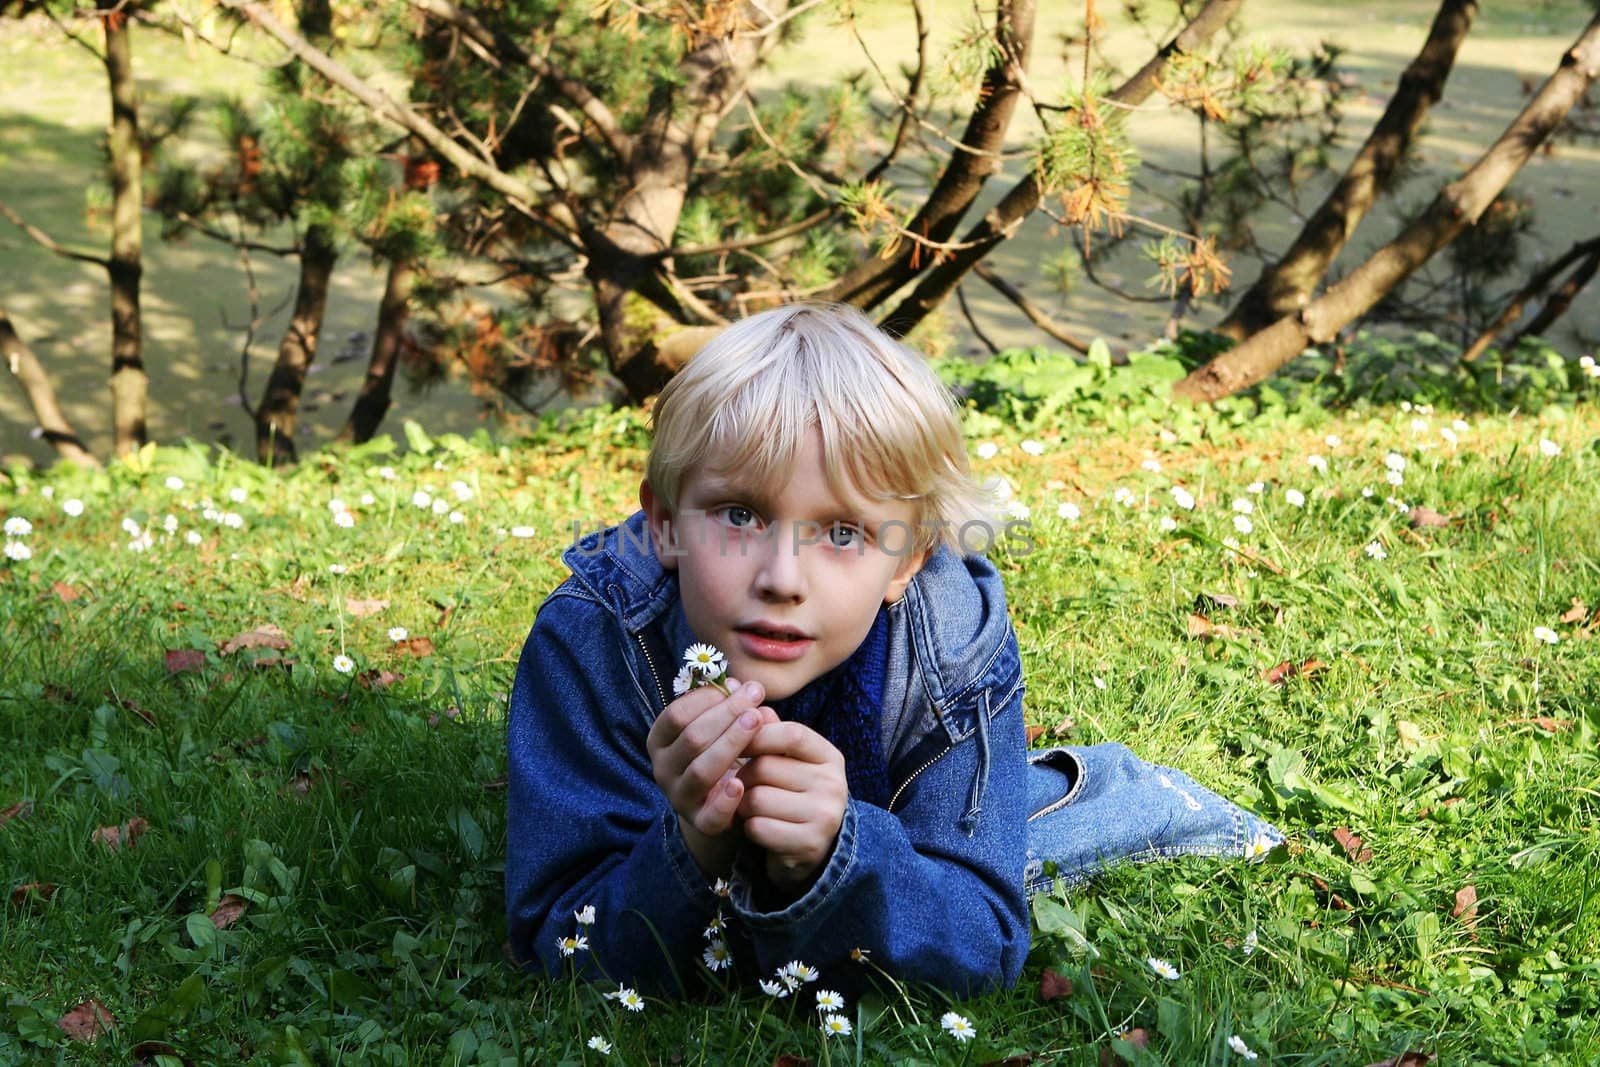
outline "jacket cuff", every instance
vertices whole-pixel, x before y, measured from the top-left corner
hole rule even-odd
[[[717,887],[709,883],[683,838],[676,812],[667,805],[661,820],[661,836],[663,848],[668,864],[690,902],[698,906],[708,915],[714,913],[721,903]]]
[[[748,854],[742,854],[735,862],[730,883],[729,899],[733,912],[752,930],[775,930],[791,928],[813,921],[824,915],[835,903],[836,891],[846,882],[855,863],[859,841],[857,800],[849,798],[833,851],[820,873],[805,892],[797,899],[778,910],[762,910],[756,887],[765,883],[765,871],[747,871]]]

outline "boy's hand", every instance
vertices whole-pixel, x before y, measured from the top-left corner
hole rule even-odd
[[[743,784],[743,798],[738,807],[746,838],[766,850],[766,875],[776,886],[796,892],[808,886],[830,857],[844,816],[848,795],[844,758],[839,750],[817,732],[799,723],[779,721],[762,726],[743,751],[750,759],[736,774]]]
[[[711,686],[694,689],[670,703],[652,725],[646,740],[654,778],[679,817],[680,829],[690,850],[706,875],[727,875],[738,839],[729,832],[746,787],[735,774],[746,747],[763,723],[778,721],[771,708],[758,707],[764,689],[755,681],[741,685],[729,679],[730,696]]]

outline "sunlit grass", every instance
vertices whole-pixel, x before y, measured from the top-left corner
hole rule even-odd
[[[825,1037],[811,997],[829,978],[778,1001],[754,988],[632,1012],[597,988],[529,980],[504,963],[500,879],[504,848],[502,711],[518,649],[540,601],[565,575],[558,555],[573,535],[632,510],[645,445],[638,414],[601,415],[521,449],[448,438],[406,455],[376,447],[321,457],[284,476],[198,450],[164,449],[100,475],[15,473],[0,490],[0,511],[31,526],[0,569],[0,809],[31,803],[0,829],[0,981],[11,1009],[0,1025],[0,1062],[120,1063],[165,1053],[199,1062],[642,1063],[770,1064],[783,1053],[830,1063],[979,1063],[1028,1052],[1047,1062],[1242,1063],[1231,1037],[1268,1062],[1369,1064],[1415,1049],[1448,1061],[1586,1063],[1600,1038],[1595,810],[1600,663],[1590,631],[1600,602],[1600,417],[1584,405],[1529,418],[1412,411],[1260,420],[1232,430],[1175,415],[1110,429],[1032,427],[1020,433],[973,416],[978,472],[1007,478],[1031,525],[1032,551],[998,552],[1024,654],[1036,743],[1120,740],[1251,805],[1291,833],[1290,855],[1262,866],[1196,863],[1136,868],[1037,907],[1035,950],[1018,990],[962,1003],[894,985],[841,1011],[852,1034]],[[55,1021],[92,996],[118,1023],[95,1043],[69,1042]],[[111,853],[95,831],[147,820],[134,845]],[[220,930],[208,918],[229,893],[248,902],[241,919]],[[221,644],[270,623],[283,637],[226,654]],[[1041,998],[1046,968],[1073,984],[1070,996]],[[964,1044],[940,1020],[953,1010],[977,1032]]]

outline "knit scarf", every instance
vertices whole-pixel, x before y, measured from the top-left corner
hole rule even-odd
[[[771,704],[782,719],[802,723],[829,740],[844,756],[849,792],[859,800],[886,808],[890,799],[890,780],[881,738],[883,690],[888,648],[888,611],[881,607],[864,641],[848,659],[786,699]]]

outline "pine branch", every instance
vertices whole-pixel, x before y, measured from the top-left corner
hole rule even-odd
[[[1012,284],[999,276],[986,266],[980,263],[973,267],[973,273],[993,287],[1012,303],[1037,327],[1051,337],[1079,353],[1088,353],[1090,345],[1064,329],[1039,308]]]
[[[110,271],[110,261],[106,258],[68,248],[58,243],[44,231],[24,220],[13,211],[4,201],[0,201],[0,213],[37,243],[53,253],[65,258],[98,266]]]

